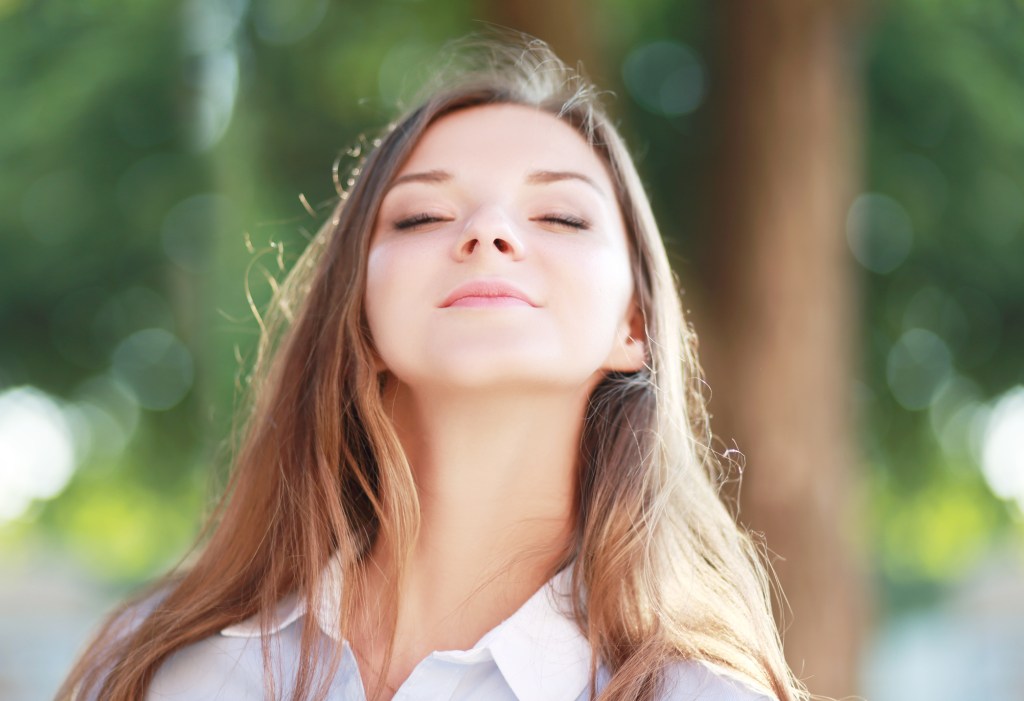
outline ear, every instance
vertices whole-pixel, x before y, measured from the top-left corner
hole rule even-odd
[[[630,305],[629,310],[617,329],[615,343],[603,368],[608,371],[633,372],[640,370],[647,364],[647,338],[643,315],[634,300]]]
[[[373,366],[375,373],[379,375],[381,373],[388,370],[388,369],[379,353],[373,340],[370,337],[368,344],[368,348],[369,354],[372,360]]]

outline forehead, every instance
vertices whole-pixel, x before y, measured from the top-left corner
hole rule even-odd
[[[462,109],[441,117],[426,129],[398,175],[437,168],[451,170],[458,176],[461,170],[467,175],[506,176],[519,179],[524,173],[540,170],[574,170],[589,176],[610,200],[614,200],[612,183],[604,161],[573,126],[549,113],[530,106],[515,104],[491,104]]]

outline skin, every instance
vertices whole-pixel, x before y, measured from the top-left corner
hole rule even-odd
[[[627,236],[608,169],[575,128],[544,112],[520,104],[471,107],[443,117],[427,130],[385,195],[373,232],[367,266],[366,313],[385,381],[385,398],[416,480],[423,518],[399,597],[399,614],[392,659],[380,696],[389,699],[418,663],[435,650],[467,649],[519,607],[543,584],[570,544],[575,515],[579,442],[588,395],[609,370],[637,371],[646,360],[641,321],[635,306]],[[458,285],[477,279],[505,280],[527,293],[533,305],[509,300],[497,306],[440,306]],[[386,641],[377,636],[377,618],[370,612],[348,632],[367,691],[373,695]],[[363,611],[380,610],[374,594],[394,569],[379,541],[368,566]],[[536,178],[536,171],[577,173],[586,178]],[[407,180],[405,176],[443,170],[449,176]],[[567,216],[587,222],[584,229],[548,218]],[[427,214],[434,219],[403,227],[410,217]]]

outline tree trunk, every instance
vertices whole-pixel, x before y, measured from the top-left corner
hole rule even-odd
[[[857,526],[853,518],[858,478],[850,391],[857,335],[856,283],[845,239],[845,216],[858,180],[859,104],[853,39],[859,22],[850,3],[814,0],[766,1],[723,0],[717,6],[712,102],[716,128],[706,264],[706,298],[703,359],[714,394],[711,404],[717,434],[745,455],[740,520],[754,531],[763,533],[788,604],[776,601],[789,663],[812,692],[838,697],[856,693],[858,656],[863,634],[864,583],[853,547]]]

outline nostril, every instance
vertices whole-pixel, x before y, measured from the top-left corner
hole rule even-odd
[[[503,253],[507,251],[509,247],[507,243],[501,239],[496,239],[495,244],[499,251]]]

